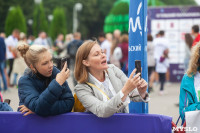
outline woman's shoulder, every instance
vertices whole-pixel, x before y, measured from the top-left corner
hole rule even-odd
[[[78,83],[74,88],[75,93],[82,91],[91,91],[92,93],[92,90],[90,86],[85,83]]]
[[[183,80],[193,80],[194,79],[194,75],[189,76],[187,73],[185,73],[182,79]]]
[[[85,83],[79,83],[74,87],[75,91],[78,89],[84,88],[88,88],[89,86]]]
[[[184,75],[181,82],[181,86],[190,85],[194,83],[194,75],[190,76],[186,73],[185,75],[184,73]]]
[[[18,82],[19,90],[23,84],[24,87],[24,85],[33,84],[34,81],[35,83],[35,79],[33,77],[33,75],[32,77],[29,73],[28,75],[25,75],[21,76]]]

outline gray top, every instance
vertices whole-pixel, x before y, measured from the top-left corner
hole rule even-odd
[[[87,112],[91,112],[99,117],[108,117],[114,114],[114,113],[118,113],[120,110],[124,110],[125,113],[128,113],[128,106],[125,106],[121,100],[120,91],[123,87],[128,79],[124,73],[118,68],[112,64],[110,64],[108,70],[107,68],[108,75],[114,89],[115,89],[116,95],[114,95],[111,99],[106,102],[103,101],[103,96],[101,92],[97,89],[93,87],[91,87],[86,84],[80,84],[80,83],[75,86],[75,92],[78,98],[83,105],[86,109]],[[130,100],[134,101],[135,102],[147,102],[149,101],[149,97],[147,96],[146,100],[142,99],[142,98],[139,94],[138,90],[136,89],[134,89],[130,94]],[[89,79],[88,83],[89,82],[94,84],[94,81],[93,81]]]

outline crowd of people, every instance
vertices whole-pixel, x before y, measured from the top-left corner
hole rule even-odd
[[[127,78],[128,70],[128,35],[126,34],[121,35],[120,30],[115,30],[113,34],[109,33],[108,34],[100,33],[97,40],[85,41],[81,40],[81,33],[77,32],[73,34],[67,34],[64,38],[64,34],[59,34],[53,43],[44,31],[40,32],[37,39],[33,36],[28,37],[17,29],[15,29],[10,36],[6,37],[4,33],[1,33],[0,41],[2,49],[1,54],[2,54],[1,65],[1,73],[4,89],[0,88],[0,92],[5,92],[9,91],[9,88],[14,86],[18,88],[19,101],[19,106],[18,110],[27,115],[34,113],[43,116],[55,115],[71,111],[74,104],[74,98],[66,80],[69,78],[70,71],[74,72],[73,81],[78,101],[84,106],[84,111],[89,111],[101,117],[107,117],[117,112],[128,112],[127,106],[130,100],[148,102],[147,84],[145,80],[139,78],[139,74],[135,75],[136,70],[134,70],[129,78]],[[82,97],[83,94],[87,92],[89,86],[94,91],[97,86],[101,91],[91,95],[88,97]],[[61,58],[67,58],[67,62],[62,69],[61,65]],[[112,104],[112,109],[109,113],[94,111],[95,110],[105,111],[111,108],[107,106]],[[119,86],[116,86],[114,81],[119,80]],[[84,89],[78,89],[81,85]],[[95,108],[97,101],[99,106]],[[86,102],[81,99],[88,99]],[[90,103],[91,99],[95,100],[91,103]],[[7,108],[7,110],[12,110],[11,108]],[[107,65],[109,64],[116,64],[114,65]],[[88,87],[84,88],[86,84]],[[77,100],[75,98],[75,105]],[[87,107],[89,103],[91,106]],[[101,94],[103,94],[103,99],[101,95]]]
[[[20,101],[18,110],[27,115],[34,113],[43,116],[56,115],[72,111],[78,111],[91,112],[99,117],[108,117],[117,112],[124,113],[128,112],[128,105],[130,101],[141,102],[149,102],[149,96],[146,89],[149,88],[149,92],[153,91],[153,84],[158,78],[161,84],[159,95],[164,95],[164,85],[166,80],[166,76],[169,72],[169,43],[165,36],[165,31],[160,31],[154,39],[152,35],[148,34],[147,39],[148,70],[149,84],[143,79],[139,77],[141,73],[136,74],[135,68],[128,78],[128,34],[121,35],[120,30],[115,30],[113,34],[109,33],[108,34],[100,33],[97,40],[81,40],[81,33],[77,32],[73,34],[67,34],[64,38],[64,34],[59,34],[53,43],[44,31],[40,32],[37,38],[31,36],[27,38],[25,34],[16,29],[6,38],[4,33],[0,33],[0,66],[1,78],[3,82],[3,90],[0,84],[0,91],[8,91],[11,86],[18,85],[18,93]],[[199,90],[200,42],[199,25],[193,25],[191,34],[185,34],[185,53],[184,64],[186,73],[182,80],[180,92],[180,114],[184,122],[184,112],[199,109],[200,89]],[[71,70],[73,73],[73,80],[75,95],[73,96],[71,89],[66,81],[69,77]],[[1,103],[5,106],[4,110],[13,111],[7,104],[3,102],[1,93],[0,92]],[[62,68],[60,60],[65,57],[67,61]],[[74,107],[79,104],[78,110]],[[184,102],[188,100],[190,102]]]
[[[185,74],[182,79],[180,89],[179,106],[179,110],[180,116],[182,119],[182,125],[185,121],[185,112],[190,111],[200,110],[200,103],[199,105],[200,97],[200,87],[199,83],[200,77],[200,40],[199,27],[198,25],[194,25],[191,29],[191,33],[186,33],[184,37],[185,43],[184,69],[186,73]],[[152,87],[154,82],[159,79],[160,83],[161,83],[160,88],[160,95],[164,95],[164,84],[166,81],[166,77],[169,70],[169,44],[168,40],[164,37],[165,33],[164,31],[159,31],[154,40],[151,34],[150,36],[150,33],[147,37],[148,42],[147,43],[148,66],[149,86],[149,91],[153,91]]]

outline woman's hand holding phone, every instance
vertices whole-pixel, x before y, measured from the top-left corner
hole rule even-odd
[[[138,91],[143,99],[144,98],[146,97],[146,92],[148,84],[144,79],[141,79],[139,82],[138,86],[137,87]]]
[[[134,76],[134,74],[135,74],[137,69],[134,69],[131,74],[127,81],[122,89],[122,91],[124,95],[123,99],[122,97],[123,102],[126,98],[127,95],[128,97],[128,94],[132,91],[139,85],[140,77],[140,73],[139,73]]]
[[[65,63],[63,68],[62,68],[61,72],[57,74],[56,79],[56,80],[60,85],[64,85],[62,84],[67,80],[70,75],[70,71],[67,67],[67,63]]]

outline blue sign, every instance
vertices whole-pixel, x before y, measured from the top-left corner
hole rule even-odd
[[[129,47],[128,66],[128,74],[129,76],[135,67],[135,60],[141,60],[142,72],[142,78],[147,81],[148,81],[148,73],[147,54],[147,0],[130,0],[129,11]],[[141,103],[131,102],[129,105],[129,109],[130,113],[148,113],[148,105],[147,103],[139,102]]]

